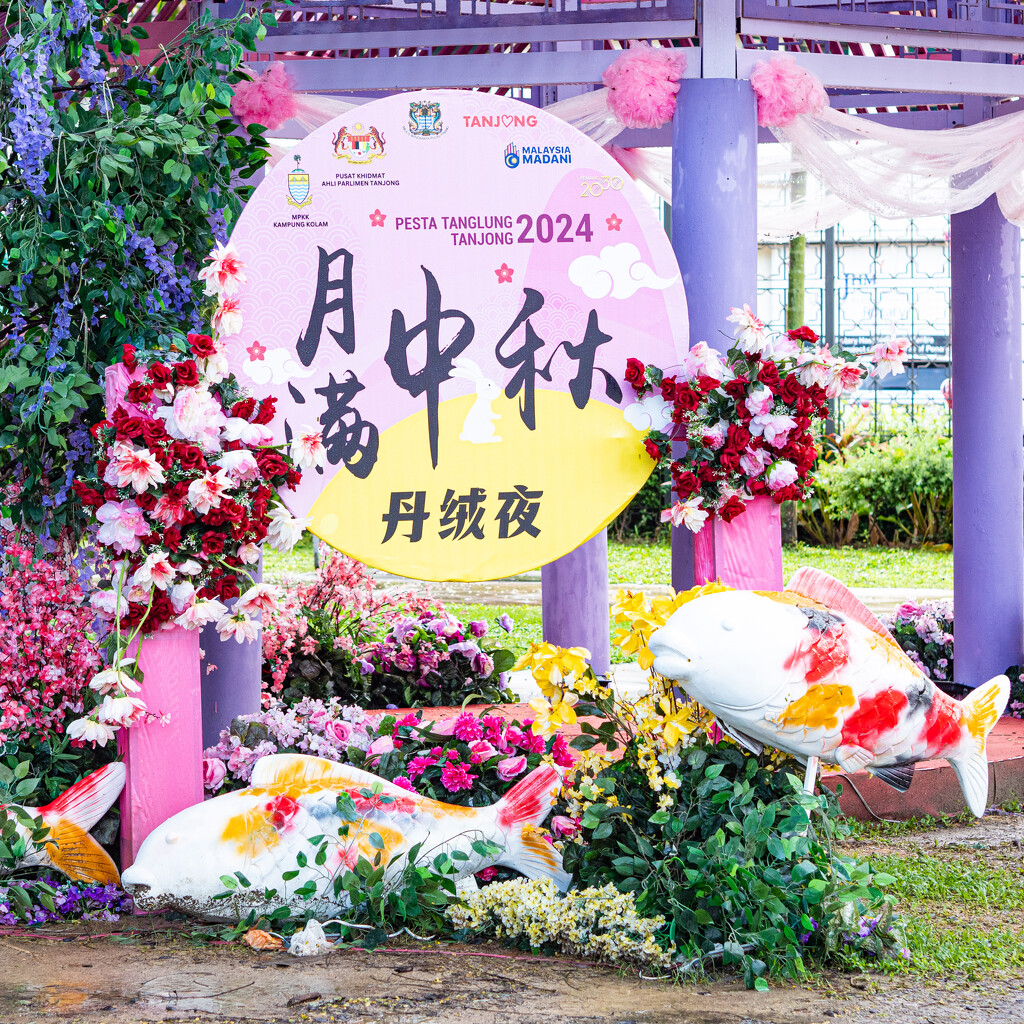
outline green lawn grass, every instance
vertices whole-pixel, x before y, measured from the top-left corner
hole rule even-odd
[[[888,587],[953,588],[952,552],[938,548],[894,549],[871,547],[830,549],[798,544],[784,547],[783,553],[784,572],[787,578],[799,566],[810,565],[823,569],[851,587]],[[637,584],[669,584],[671,577],[671,554],[668,543],[639,543],[609,543],[609,580],[614,585]],[[308,534],[290,554],[284,554],[265,548],[264,567],[267,575],[277,575],[313,571],[312,544]]]

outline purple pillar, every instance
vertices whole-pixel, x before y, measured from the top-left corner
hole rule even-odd
[[[222,641],[214,624],[209,624],[201,630],[202,666],[202,728],[204,748],[216,744],[222,730],[228,728],[232,719],[238,715],[259,712],[261,704],[262,630],[255,641],[239,644],[234,640]],[[262,555],[253,573],[256,582],[262,581]]]
[[[1004,219],[993,196],[982,205],[951,217],[951,300],[953,405],[954,511],[955,682],[973,687],[1023,660],[1022,641],[1024,626],[1024,517],[1022,437],[1022,374],[1020,231]]]
[[[731,307],[748,303],[756,309],[757,279],[757,132],[755,96],[747,80],[710,78],[682,80],[673,125],[672,186],[672,243],[680,266],[689,310],[690,344],[704,341],[723,353],[732,344],[726,320]],[[694,586],[693,535],[683,527],[672,530],[672,584],[678,590]]]
[[[597,535],[568,554],[542,568],[542,606],[543,634],[545,641],[564,647],[581,646],[590,650],[592,667],[597,674],[606,674],[610,667],[607,531],[602,530]]]

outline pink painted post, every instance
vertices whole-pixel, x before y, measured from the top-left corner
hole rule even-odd
[[[199,632],[175,627],[143,638],[139,654],[137,642],[128,657],[137,656],[144,676],[142,696],[151,712],[170,718],[165,725],[155,718],[118,733],[119,749],[127,768],[127,781],[121,799],[121,870],[130,865],[147,834],[172,815],[203,800],[202,759],[202,718]],[[140,371],[130,372],[120,363],[105,369],[105,398],[108,417],[119,407],[132,414],[136,408],[123,400],[129,382],[142,376]]]
[[[144,637],[138,661],[144,676],[141,695],[152,713],[170,716],[166,725],[154,718],[119,732],[119,748],[127,768],[127,782],[121,798],[121,854],[122,870],[132,863],[143,841],[158,825],[183,809],[202,802],[204,796],[202,770],[202,712],[200,678],[200,635],[198,630],[189,631],[177,627]]]
[[[764,590],[783,590],[783,577],[781,543],[780,507],[769,497],[759,496],[747,503],[745,511],[729,523],[710,519],[693,539],[694,557],[694,580],[697,585],[718,580],[737,589]]]

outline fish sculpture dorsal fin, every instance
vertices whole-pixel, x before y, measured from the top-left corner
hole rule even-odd
[[[275,754],[263,757],[254,766],[250,784],[252,788],[271,788],[304,790],[334,787],[340,789],[381,786],[383,792],[390,795],[408,797],[409,793],[401,788],[370,773],[349,765],[341,764],[317,756],[301,754]]]
[[[785,589],[789,592],[802,596],[843,614],[859,623],[899,649],[898,643],[884,625],[851,590],[834,577],[819,569],[811,567],[802,567],[794,573]]]

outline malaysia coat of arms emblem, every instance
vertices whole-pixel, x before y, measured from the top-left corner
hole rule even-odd
[[[364,128],[363,124],[357,123],[350,129],[341,127],[333,140],[333,144],[335,156],[353,164],[366,164],[385,155],[385,140],[376,127],[372,126]]]
[[[309,205],[311,201],[310,175],[300,167],[300,158],[297,154],[294,158],[296,166],[288,175],[288,204],[299,208]]]
[[[406,132],[413,137],[428,138],[438,137],[446,132],[447,128],[442,121],[442,113],[439,101],[412,101],[410,104],[409,121],[405,127]]]

